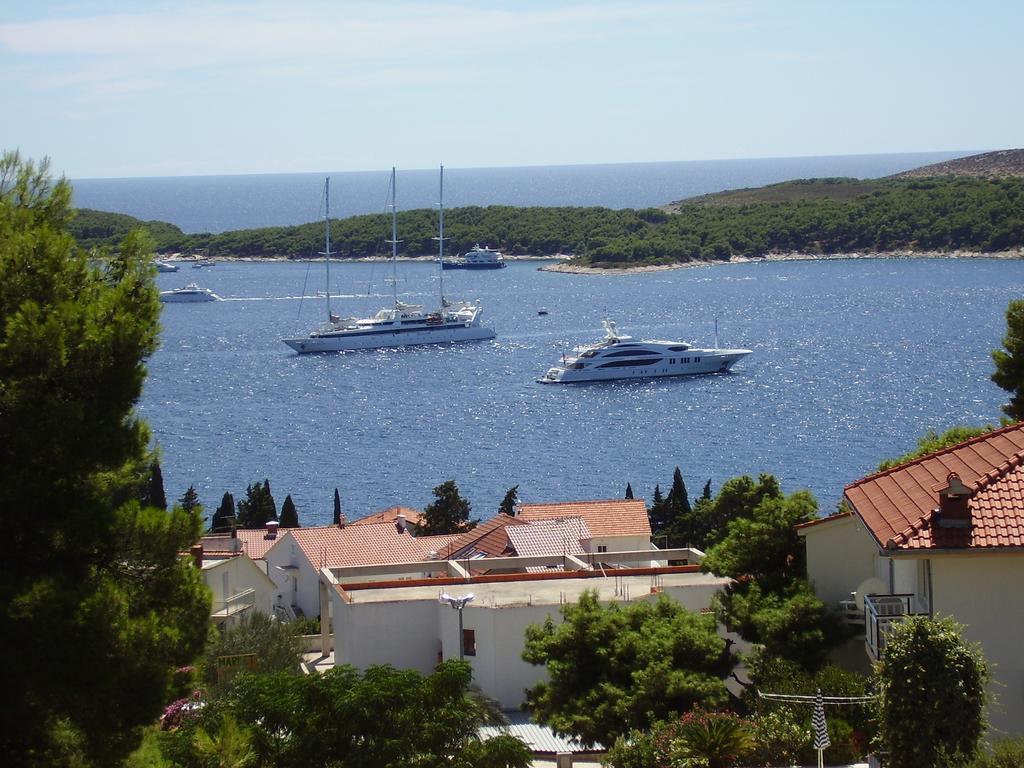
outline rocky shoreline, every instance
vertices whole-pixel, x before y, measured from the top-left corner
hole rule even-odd
[[[618,268],[601,268],[574,264],[570,261],[543,266],[538,270],[559,273],[609,276],[660,272],[687,268],[708,267],[732,264],[770,262],[868,259],[1024,259],[1024,247],[997,252],[951,251],[915,251],[903,250],[883,252],[856,252],[833,254],[812,254],[796,252],[771,253],[761,257],[734,256],[727,261],[697,261],[660,265],[646,265]]]

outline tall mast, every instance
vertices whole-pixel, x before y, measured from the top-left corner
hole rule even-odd
[[[443,280],[444,267],[443,265],[444,243],[444,213],[443,182],[443,164],[440,164],[439,212],[439,235],[437,238],[439,245],[439,254],[438,258],[439,274],[440,307],[443,311],[445,304]]]
[[[332,316],[330,298],[330,257],[331,253],[330,232],[330,207],[329,184],[330,180],[328,176],[325,181],[325,249],[324,253],[326,261],[326,303],[328,318],[328,322],[332,322]]]
[[[391,181],[392,199],[391,203],[392,213],[392,236],[391,240],[392,248],[392,276],[393,298],[396,310],[398,309],[397,288],[397,248],[398,244],[397,235],[397,218],[396,195],[396,174],[395,167],[393,167]]]

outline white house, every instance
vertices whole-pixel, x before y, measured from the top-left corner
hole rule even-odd
[[[198,554],[201,559],[201,571],[204,582],[212,592],[211,621],[223,628],[231,626],[256,611],[270,616],[278,588],[257,564],[244,554],[238,553],[228,557],[204,558],[200,549]]]
[[[849,512],[797,527],[806,542],[808,573],[818,595],[828,602],[842,601],[849,614],[862,610],[866,650],[873,659],[884,656],[887,628],[907,614],[948,615],[965,625],[967,639],[979,643],[992,668],[994,702],[989,709],[989,719],[995,730],[1024,735],[1024,590],[1024,423],[1015,424],[865,478],[844,489]]]
[[[548,616],[559,622],[561,605],[577,601],[584,589],[597,590],[600,599],[607,602],[653,600],[662,592],[695,612],[709,608],[713,597],[729,580],[700,572],[698,565],[651,568],[646,553],[613,553],[615,559],[633,560],[633,567],[598,568],[570,555],[513,556],[489,561],[511,572],[416,579],[349,581],[353,570],[324,568],[321,572],[322,617],[331,613],[334,631],[332,655],[326,622],[322,622],[324,663],[350,664],[360,669],[385,663],[429,673],[439,661],[465,655],[483,692],[507,708],[517,708],[524,700],[524,690],[545,677],[546,671],[521,660],[526,625],[543,622]],[[460,636],[460,612],[438,599],[444,592],[455,598],[474,595],[461,612],[462,632]],[[696,555],[691,549],[667,552],[675,559],[692,561]],[[377,574],[386,578],[387,568]]]
[[[277,584],[285,604],[297,614],[314,617],[320,613],[319,586],[319,572],[323,567],[336,568],[430,561],[431,553],[444,548],[455,536],[414,537],[399,517],[396,522],[371,522],[355,525],[334,525],[292,529],[283,532],[265,554],[269,576]],[[430,572],[433,566],[426,562],[422,567],[411,567],[405,576],[420,577]]]

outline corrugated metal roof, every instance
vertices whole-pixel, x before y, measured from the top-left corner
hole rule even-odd
[[[507,726],[483,726],[479,730],[480,739],[485,740],[503,734],[509,734],[523,741],[534,754],[556,754],[560,752],[585,753],[604,752],[606,748],[599,744],[587,749],[577,740],[556,735],[549,727],[530,722],[528,713],[514,711],[504,713],[510,722]]]

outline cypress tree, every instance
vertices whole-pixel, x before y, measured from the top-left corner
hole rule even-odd
[[[337,486],[334,491],[333,523],[336,525],[340,525],[342,517],[342,510],[340,496]]]
[[[289,493],[286,497],[281,509],[280,522],[280,528],[297,528],[301,527],[298,520],[297,510]]]
[[[183,510],[190,513],[195,510],[201,507],[198,495],[193,485],[190,485],[178,502]]]
[[[509,516],[515,516],[515,507],[518,502],[518,485],[512,487],[508,490],[499,506],[498,514],[503,514]]]
[[[712,498],[711,479],[709,478],[704,487],[702,493],[701,498],[705,500],[709,500]]]
[[[680,467],[676,467],[674,473],[672,487],[668,496],[669,505],[672,510],[673,518],[677,518],[681,515],[685,516],[690,514],[692,510],[688,497],[688,493],[679,468]]]
[[[263,491],[266,498],[266,502],[270,516],[268,519],[277,519],[278,515],[276,504],[270,489],[269,479],[264,479]]]
[[[146,503],[150,506],[165,510],[167,509],[167,500],[162,475],[161,467],[158,461],[154,460],[151,465]]]
[[[648,514],[652,532],[655,535],[663,533],[665,529],[670,521],[670,511],[669,500],[665,499],[660,490],[660,486],[656,485],[651,505],[648,510]]]
[[[220,505],[214,513],[210,523],[210,532],[215,533],[221,533],[230,530],[236,518],[235,513],[235,503],[233,496],[230,492],[225,492]]]
[[[634,499],[634,494],[630,483],[627,482],[627,485],[624,498],[628,500]]]

